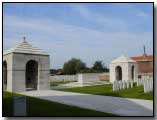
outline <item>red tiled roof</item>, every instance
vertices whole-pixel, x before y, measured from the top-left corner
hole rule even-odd
[[[62,71],[58,71],[56,74],[56,75],[60,75],[64,73]]]
[[[145,60],[152,61],[153,59],[153,55],[146,55],[146,58],[143,54],[143,56],[138,56],[132,57],[130,58],[136,61],[141,61]]]

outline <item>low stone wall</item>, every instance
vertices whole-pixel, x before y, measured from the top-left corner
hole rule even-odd
[[[109,73],[82,73],[84,74],[70,75],[60,75],[50,76],[51,83],[52,82],[59,82],[74,81],[78,81],[80,83],[88,83],[102,81],[109,81]]]
[[[102,73],[99,77],[100,80],[103,81],[109,81],[110,78],[109,73]]]
[[[78,74],[78,82],[83,84],[90,83],[99,82],[100,81],[100,77],[102,77],[103,73],[88,73],[84,74]]]
[[[50,76],[50,81],[53,82],[60,82],[73,81],[77,81],[78,79],[78,75],[56,75],[54,76]]]

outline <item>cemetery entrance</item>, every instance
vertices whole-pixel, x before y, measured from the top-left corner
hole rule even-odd
[[[26,67],[26,88],[27,92],[29,90],[37,90],[38,78],[38,63],[36,61],[32,60],[31,60],[27,62]]]

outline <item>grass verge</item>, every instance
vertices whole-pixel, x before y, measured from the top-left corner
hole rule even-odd
[[[92,86],[80,87],[72,88],[58,89],[56,90],[71,92],[83,93],[92,94],[98,95],[111,96],[121,97],[128,98],[133,98],[140,99],[153,100],[153,92],[145,93],[144,94],[143,87],[143,86],[136,87],[123,90],[118,91],[114,91],[113,93],[112,89],[112,85],[110,84],[106,85],[108,84],[104,85],[98,85]]]
[[[77,82],[75,81],[67,81],[63,82],[50,82],[50,86],[56,86],[69,83],[73,82]]]

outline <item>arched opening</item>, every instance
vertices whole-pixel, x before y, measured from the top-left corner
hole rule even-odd
[[[27,62],[26,67],[26,79],[25,77],[26,81],[26,89],[27,91],[32,90],[37,90],[38,78],[38,63],[36,61],[32,60],[31,60]]]
[[[116,75],[116,80],[119,80],[117,81],[122,80],[122,68],[119,66],[118,65],[115,69]]]
[[[3,63],[3,89],[6,90],[7,88],[7,62],[5,60]]]
[[[131,77],[133,81],[134,79],[134,66],[132,66],[131,69]]]

